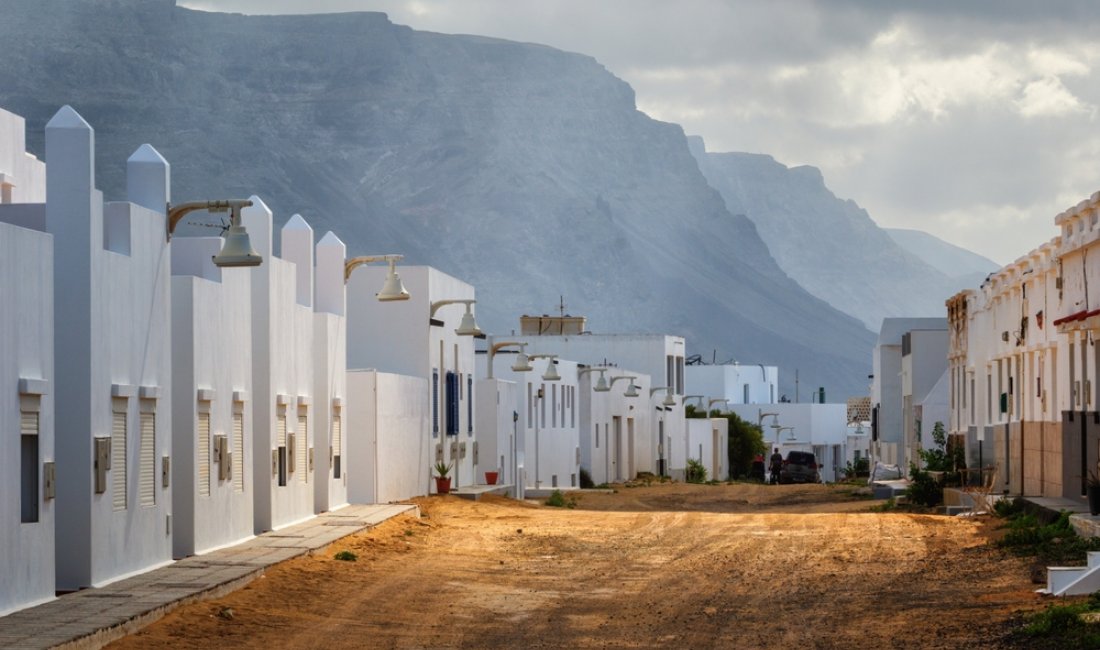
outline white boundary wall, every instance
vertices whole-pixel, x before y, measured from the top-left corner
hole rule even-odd
[[[346,247],[334,233],[328,231],[316,245],[314,348],[313,352],[316,406],[314,418],[315,477],[314,508],[319,514],[348,504],[347,484],[349,469],[346,442],[347,421],[346,376],[347,342],[344,270]],[[333,441],[338,429],[341,440]],[[339,448],[333,448],[334,441]]]

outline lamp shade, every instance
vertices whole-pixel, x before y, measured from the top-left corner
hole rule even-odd
[[[221,251],[212,258],[214,264],[219,267],[252,267],[261,265],[262,257],[255,252],[251,245],[249,236],[243,225],[234,225],[229,228]]]
[[[560,375],[557,373],[556,366],[553,360],[551,359],[548,364],[546,372],[542,375],[542,379],[546,381],[557,381],[561,379]]]
[[[515,372],[527,372],[533,370],[526,352],[520,351],[514,363],[510,368]]]
[[[601,372],[600,376],[594,388],[594,392],[609,392],[610,388],[603,373]]]
[[[631,382],[624,394],[625,397],[637,397],[639,394],[637,390],[637,386],[631,380]]]
[[[402,282],[398,273],[392,269],[387,275],[382,290],[376,296],[379,301],[391,301],[408,300],[410,295]]]
[[[466,312],[463,316],[459,326],[455,331],[457,335],[468,336],[478,336],[482,333],[475,321],[474,316],[468,307]]]
[[[663,406],[676,406],[676,400],[670,392],[666,392],[666,396],[662,403]]]

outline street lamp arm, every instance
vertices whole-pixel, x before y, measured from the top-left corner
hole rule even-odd
[[[439,300],[431,303],[429,317],[433,319],[438,309],[439,309],[445,306],[455,304],[464,304],[468,306],[477,302],[473,299],[448,299],[446,300]]]
[[[649,390],[649,394],[651,397],[657,392],[664,390],[668,390],[671,388],[668,386],[659,386],[661,387],[656,387],[652,388]]]
[[[231,225],[238,225],[234,222],[239,220],[239,212],[241,208],[252,206],[253,202],[248,199],[237,199],[233,200],[219,200],[186,202],[173,206],[169,203],[166,207],[166,237],[170,240],[175,228],[180,220],[192,211],[204,210],[210,212],[231,212]]]
[[[628,379],[632,381],[638,377],[636,376],[626,376],[625,375],[621,376],[614,377],[609,381],[609,386],[613,386],[616,381],[623,379]]]
[[[372,263],[384,261],[389,262],[392,268],[397,262],[403,259],[404,255],[389,254],[384,255],[379,255],[359,256],[348,259],[345,263],[345,269],[344,274],[345,284],[349,280],[353,271],[360,266]]]
[[[577,374],[578,378],[585,376],[587,374],[594,372],[600,372],[601,374],[607,371],[611,367],[596,366],[591,367],[579,369]]]

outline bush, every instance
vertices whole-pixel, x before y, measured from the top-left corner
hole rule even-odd
[[[705,466],[699,461],[692,459],[687,459],[686,480],[689,483],[704,483],[707,479],[707,471]]]
[[[910,468],[910,484],[906,489],[906,495],[911,503],[929,507],[934,507],[943,502],[943,486],[927,472],[921,470],[911,463]]]
[[[1018,555],[1034,556],[1044,563],[1051,565],[1071,565],[1085,562],[1088,551],[1100,551],[1100,538],[1084,538],[1077,535],[1069,521],[1070,513],[1063,510],[1053,523],[1043,525],[1035,515],[1020,513],[1009,520],[1006,534],[997,542],[998,546],[1009,550]]]
[[[591,489],[595,487],[591,475],[588,470],[582,467],[579,472],[579,484],[582,489]]]
[[[567,499],[561,490],[555,489],[544,504],[551,507],[575,508],[576,504],[576,500],[571,497]]]
[[[352,562],[357,560],[357,555],[350,551],[345,550],[339,552],[334,555],[334,559],[340,561],[352,561]]]

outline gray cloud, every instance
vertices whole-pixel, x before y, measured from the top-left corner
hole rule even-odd
[[[1053,215],[1100,188],[1100,179],[1092,173],[1100,143],[1095,127],[1100,97],[1100,46],[1091,38],[1100,22],[1100,5],[1082,0],[1053,4],[1019,0],[987,2],[863,0],[810,1],[638,0],[556,0],[552,2],[505,0],[309,0],[186,0],[185,7],[251,13],[297,13],[374,10],[387,12],[393,21],[428,31],[477,34],[540,43],[593,56],[635,88],[640,108],[656,118],[681,123],[687,132],[704,136],[711,150],[767,152],[786,164],[811,164],[822,168],[827,183],[840,197],[856,199],[882,225],[920,228],[1005,263],[1054,236]]]

